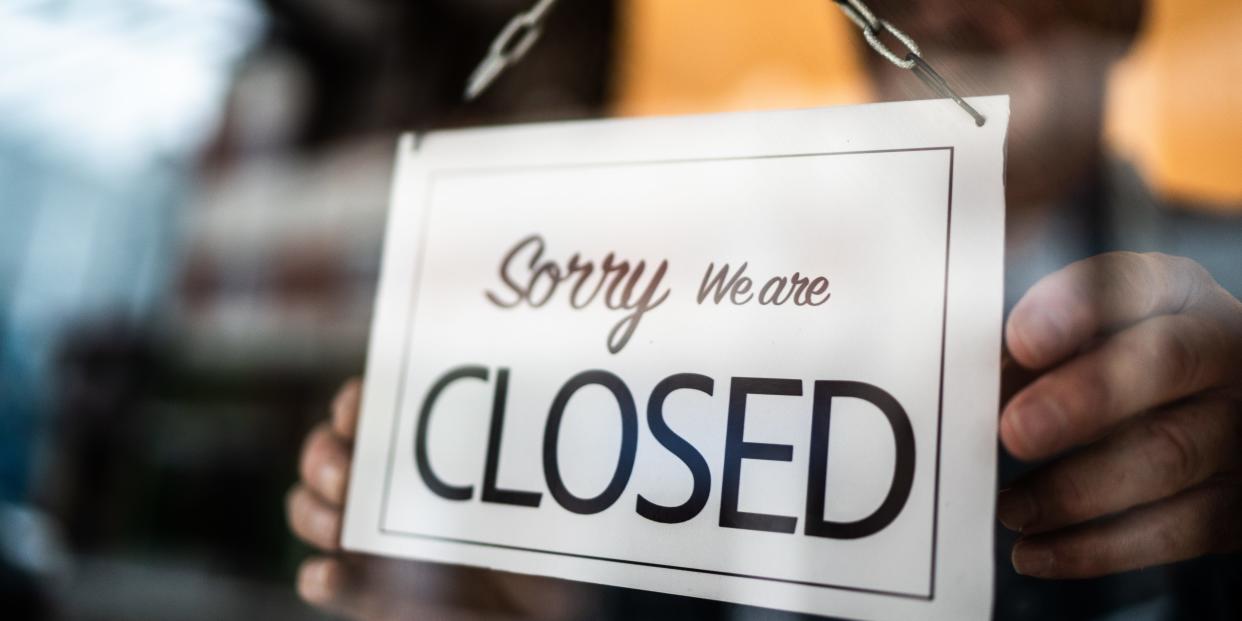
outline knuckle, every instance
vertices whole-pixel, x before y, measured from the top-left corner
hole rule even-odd
[[[1165,417],[1157,417],[1146,422],[1144,426],[1147,437],[1147,449],[1146,456],[1152,468],[1166,487],[1172,491],[1183,488],[1197,480],[1202,460],[1202,453],[1196,442],[1182,425]]]
[[[1183,523],[1169,521],[1161,524],[1150,533],[1153,549],[1151,555],[1151,564],[1169,562],[1183,559],[1191,555],[1189,550],[1195,546],[1187,532],[1195,532],[1194,528],[1187,529]]]
[[[1152,275],[1163,280],[1184,274],[1188,265],[1195,263],[1183,257],[1171,255],[1161,252],[1146,252],[1138,255]]]
[[[1170,272],[1172,278],[1187,279],[1196,282],[1211,281],[1213,280],[1208,271],[1201,264],[1194,260],[1183,256],[1170,255],[1163,253],[1150,253],[1154,260],[1161,264]]]
[[[1189,341],[1185,333],[1169,322],[1163,322],[1151,335],[1147,361],[1151,360],[1165,370],[1170,387],[1180,394],[1189,391],[1195,384],[1201,372],[1198,351]]]
[[[1160,276],[1157,285],[1176,292],[1175,301],[1171,300],[1173,307],[1178,310],[1185,309],[1216,286],[1215,278],[1202,265],[1190,258],[1159,253],[1149,253],[1153,263],[1159,268],[1155,272]]]

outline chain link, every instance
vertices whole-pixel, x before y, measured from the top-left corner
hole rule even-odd
[[[949,85],[922,57],[920,48],[910,36],[886,20],[879,17],[861,0],[832,0],[859,29],[870,47],[897,67],[911,71],[937,93],[953,100],[982,127],[987,119],[955,92]],[[521,60],[542,34],[543,24],[557,0],[538,0],[530,9],[513,17],[492,42],[487,55],[470,76],[465,92],[466,101],[476,99],[506,69]],[[887,32],[907,49],[903,56],[895,52],[880,38]]]
[[[902,69],[912,69],[916,66],[914,61],[904,56],[900,56],[889,48],[880,38],[882,34],[887,32],[903,44],[911,54],[921,55],[921,50],[912,38],[886,20],[877,17],[862,0],[833,0],[847,17],[859,27],[865,39],[872,49]]]
[[[866,41],[873,50],[901,69],[910,70],[928,86],[942,96],[951,99],[974,119],[977,126],[983,126],[987,119],[952,89],[946,80],[929,64],[922,57],[921,49],[910,36],[887,21],[875,15],[863,0],[833,0],[849,19],[860,28]],[[903,56],[898,55],[879,38],[884,33],[888,33],[906,47],[907,53]]]
[[[520,61],[533,46],[542,34],[544,20],[558,0],[539,0],[532,8],[516,15],[509,21],[491,44],[488,54],[470,76],[465,93],[465,100],[470,101],[481,95],[504,70]]]

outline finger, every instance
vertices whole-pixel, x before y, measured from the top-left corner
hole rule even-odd
[[[314,428],[308,436],[301,455],[299,470],[302,481],[323,500],[331,504],[339,506],[344,504],[350,461],[350,452],[344,441],[334,434],[325,423]]]
[[[338,549],[341,524],[341,513],[339,509],[326,503],[304,486],[298,484],[287,496],[287,514],[291,530],[298,537],[307,543],[325,551],[333,551]]]
[[[1158,254],[1141,254],[1122,252],[1101,255],[1077,262],[1046,277],[1033,286],[1014,308],[1006,325],[1006,342],[1017,361],[1028,368],[1046,368],[1076,351],[1098,333],[1126,326],[1153,315],[1176,313],[1190,306],[1216,283],[1203,268],[1189,259]]]
[[[1227,399],[1199,399],[1139,420],[1099,443],[1036,472],[1000,494],[997,509],[998,519],[1008,528],[1026,533],[1038,533],[1093,519],[1171,496],[1201,482],[1216,473],[1237,468],[1242,462],[1242,411]]]
[[[308,603],[321,608],[337,611],[342,610],[348,581],[347,568],[339,558],[334,557],[316,556],[308,559],[302,563],[299,569],[296,582],[298,595]]]
[[[332,403],[332,428],[340,437],[351,440],[355,437],[360,405],[362,382],[360,378],[352,378],[346,382],[338,392]]]
[[[443,583],[445,571],[443,567],[363,556],[314,557],[304,562],[299,571],[297,585],[299,595],[308,603],[351,619],[397,621],[516,621],[516,616],[504,613],[479,610],[469,603],[458,605],[446,604],[438,599],[444,594],[434,590],[450,590],[453,585]]]
[[[351,619],[368,620],[383,619],[387,620],[433,618],[413,615],[413,608],[416,602],[411,601],[408,606],[395,606],[396,601],[374,585],[369,574],[372,566],[383,562],[373,558],[350,556],[324,557],[309,558],[300,566],[297,582],[298,593],[307,602],[317,607]],[[408,614],[397,614],[397,610]]]
[[[1091,523],[1066,531],[1057,531],[1020,540],[1013,549],[1012,562],[1018,573],[1043,578],[1088,578],[1185,560],[1212,553],[1229,553],[1242,548],[1242,529],[1238,528],[1238,516],[1242,514],[1242,486],[1236,481],[1211,483],[1182,493],[1168,500],[1136,509],[1115,518]]]
[[[371,566],[380,561],[363,557],[313,557],[304,562],[298,572],[297,589],[300,596],[310,604],[350,619],[368,620],[383,619],[388,620],[430,618],[413,616],[413,604],[400,608],[369,584],[367,573]],[[397,614],[393,608],[409,614]]]
[[[404,615],[385,609],[391,607],[389,602],[371,592],[366,583],[366,569],[374,560],[354,557],[327,557],[319,556],[305,560],[299,569],[297,580],[297,590],[303,600],[317,607],[351,619],[367,620],[384,619],[394,621],[405,619],[434,618],[414,616],[411,607],[406,607]]]
[[[1125,419],[1143,411],[1218,385],[1233,371],[1230,339],[1209,319],[1193,314],[1156,316],[1116,334],[1099,347],[1049,372],[1014,397],[1003,411],[1000,426],[1001,439],[1012,454],[1021,459],[1040,459],[1098,437]]]
[[[594,594],[586,584],[559,580],[543,577],[495,572],[491,574],[496,589],[501,591],[503,599],[508,602],[511,609],[525,612],[529,618],[544,619],[551,621],[562,620],[600,618],[604,617],[603,611],[597,609]]]

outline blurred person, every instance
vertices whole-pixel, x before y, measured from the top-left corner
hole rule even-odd
[[[1131,618],[1238,618],[1242,613],[1237,593],[1242,577],[1237,559],[1207,559],[1180,567],[1130,572],[1216,552],[1237,552],[1242,512],[1236,469],[1242,456],[1241,334],[1238,330],[1236,297],[1242,293],[1242,218],[1202,214],[1190,206],[1159,201],[1130,166],[1104,153],[1101,133],[1108,71],[1132,45],[1147,7],[1146,2],[986,2],[878,0],[871,7],[907,31],[950,79],[972,94],[1009,93],[1013,97],[1007,165],[1006,299],[1010,310],[1005,333],[1007,351],[1000,436],[1008,455],[1002,454],[997,516],[1013,532],[998,531],[996,607],[997,618],[1097,618],[1113,612]],[[914,95],[911,77],[882,61],[869,59],[881,100]],[[1018,574],[1048,578],[1108,577],[1091,581],[1042,583]],[[1042,462],[1059,459],[1034,468],[1022,462]],[[1137,255],[1127,251],[1169,253]]]
[[[995,612],[1000,619],[1170,618],[1233,619],[1241,617],[1242,577],[1236,555],[1242,547],[1242,306],[1242,220],[1200,214],[1158,201],[1131,170],[1105,156],[1100,140],[1107,72],[1132,43],[1142,21],[1144,2],[1076,3],[1060,0],[927,0],[915,3],[871,2],[873,10],[908,32],[936,65],[968,94],[1010,93],[1014,96],[1007,164],[1007,316],[1000,441],[1012,458],[1001,461],[1001,481],[1011,481],[998,497],[998,521],[1019,534],[999,533]],[[356,618],[421,618],[447,614],[545,618],[635,615],[590,607],[612,590],[546,579],[340,554],[338,543],[360,384],[351,381],[333,404],[331,420],[311,432],[303,451],[299,481],[288,497],[288,517],[294,533],[324,553],[304,562],[296,583],[304,599]],[[633,592],[629,600],[657,602],[644,608],[644,617],[745,618],[755,610]],[[870,67],[881,100],[925,95],[916,80],[877,59]]]

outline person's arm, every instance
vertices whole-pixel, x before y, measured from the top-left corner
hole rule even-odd
[[[1035,461],[1063,455],[1000,493],[997,515],[1003,524],[1024,534],[1012,551],[1012,560],[1019,573],[1048,578],[1091,577],[1242,549],[1242,304],[1192,260],[1157,254],[1110,253],[1076,263],[1039,281],[1014,308],[1006,327],[1007,348],[1016,362],[1041,374],[1007,403],[1000,419],[1000,437],[1008,452],[1021,459]]]
[[[359,411],[361,381],[347,381],[333,401],[331,418],[312,430],[304,444],[299,467],[300,479],[287,497],[287,514],[293,534],[321,552],[302,562],[297,579],[297,592],[306,601],[325,610],[356,619],[414,620],[433,619],[455,620],[544,619],[583,618],[586,606],[579,587],[562,581],[450,566],[388,559],[341,552],[339,542],[344,502]]]

